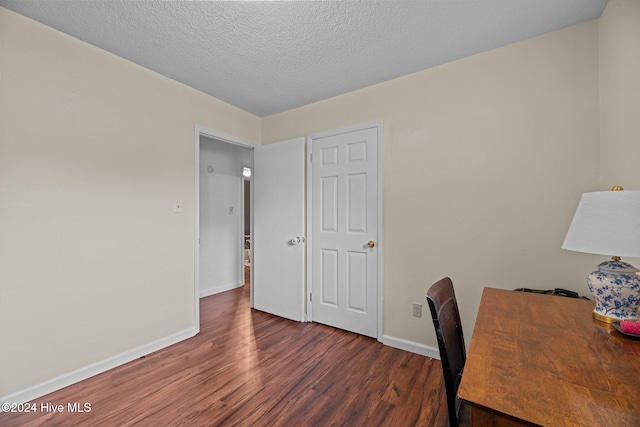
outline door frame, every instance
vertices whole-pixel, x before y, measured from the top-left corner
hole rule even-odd
[[[258,145],[229,134],[196,124],[194,128],[194,287],[194,304],[195,332],[197,335],[200,331],[200,288],[199,284],[200,252],[200,243],[199,239],[200,231],[200,200],[199,196],[200,182],[200,138],[203,136],[226,143],[250,149],[251,166],[253,170],[253,151]],[[251,227],[253,230],[253,192],[250,193],[250,217]],[[241,260],[244,260],[244,246],[242,244],[242,248]],[[253,289],[251,289],[251,299],[253,298]],[[250,275],[253,275],[252,266]],[[253,306],[253,299],[250,304]],[[253,280],[250,285],[253,286]]]
[[[311,156],[313,139],[322,138],[350,132],[373,128],[377,128],[377,149],[378,159],[377,166],[378,170],[377,177],[377,210],[378,218],[377,231],[378,235],[376,244],[377,278],[377,340],[382,342],[383,338],[383,253],[384,247],[383,240],[384,236],[383,231],[383,126],[382,119],[361,124],[349,126],[307,135],[307,174],[306,178],[307,192],[307,221],[307,282],[307,293],[306,298],[307,314],[306,321],[313,321],[311,294],[313,286],[313,263],[310,254],[313,248],[312,219],[312,167]]]

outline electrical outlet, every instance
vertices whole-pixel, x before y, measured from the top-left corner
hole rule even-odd
[[[422,317],[422,305],[417,303],[413,303],[413,317],[418,317],[418,318]]]

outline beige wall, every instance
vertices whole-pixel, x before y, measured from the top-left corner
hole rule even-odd
[[[457,290],[468,340],[471,334],[483,286],[491,286],[511,289],[519,287],[541,288],[566,287],[587,295],[586,276],[598,258],[562,251],[560,247],[581,193],[597,187],[599,171],[598,22],[592,21],[263,119],[263,144],[378,119],[384,121],[384,334],[436,347],[435,334],[426,311],[423,319],[412,318],[412,302],[426,303],[424,295],[429,284],[446,275],[452,276]]]
[[[640,0],[610,0],[599,20],[600,92],[601,143],[600,147],[601,167],[601,180],[599,190],[608,190],[615,185],[620,185],[627,189],[640,190]],[[640,268],[640,258],[624,260]]]
[[[0,343],[0,397],[194,327],[194,127],[196,123],[257,143],[260,139],[260,119],[227,104],[0,7]],[[174,201],[183,201],[184,213],[173,214]]]
[[[471,337],[482,286],[544,288],[562,286],[587,294],[585,277],[598,258],[559,249],[581,193],[617,184],[640,189],[638,128],[640,56],[640,6],[636,0],[610,0],[602,18],[260,120],[254,116],[72,38],[0,8],[0,342],[0,397],[194,326],[193,321],[193,125],[197,123],[254,142],[273,142],[373,120],[384,121],[385,331],[387,335],[436,346],[427,312],[422,319],[411,318],[411,302],[423,302],[427,285],[445,275],[451,275],[458,291],[467,340]],[[185,213],[173,214],[173,202],[182,200]]]
[[[600,79],[601,142],[602,181],[600,190],[608,190],[614,185],[620,185],[629,189],[640,189],[640,0],[610,0],[599,21]]]

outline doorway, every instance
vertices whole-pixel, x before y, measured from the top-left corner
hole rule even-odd
[[[199,171],[200,138],[205,136],[229,145],[248,149],[253,176],[249,188],[250,235],[249,242],[249,271],[251,307],[297,321],[316,321],[377,338],[381,342],[383,329],[382,290],[382,122],[374,122],[312,135],[306,139],[300,138],[259,146],[196,125],[196,171]],[[196,193],[195,308],[196,324],[199,330],[199,310],[201,247],[200,238],[199,196],[200,176],[196,173]],[[356,246],[335,246],[322,241],[322,232],[331,229],[331,218],[348,218],[348,236]],[[347,162],[349,169],[334,175],[314,175],[313,171],[322,171],[333,162]],[[244,274],[244,245],[240,245],[240,274]],[[334,182],[338,191],[340,181],[348,185],[337,192],[330,191]],[[240,228],[237,241],[244,242],[244,230]],[[371,165],[373,169],[357,170],[358,165]],[[335,215],[327,215],[342,205],[347,211],[338,210]],[[322,196],[321,203],[313,203],[313,197]],[[343,318],[338,325],[332,321],[336,318]],[[313,249],[307,255],[307,245]],[[367,318],[363,323],[357,318]]]
[[[245,177],[243,175],[244,168],[253,168],[253,150],[256,145],[211,129],[196,125],[195,130],[195,189],[194,200],[195,208],[194,229],[195,233],[194,264],[194,310],[196,329],[199,333],[200,321],[200,298],[242,286],[245,284],[244,247],[245,210],[248,213],[251,231],[252,212],[251,204],[245,209],[244,196]],[[249,201],[253,197],[249,190]]]

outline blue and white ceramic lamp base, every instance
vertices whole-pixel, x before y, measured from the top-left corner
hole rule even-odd
[[[592,272],[588,278],[588,286],[594,297],[596,304],[593,314],[594,318],[602,322],[611,323],[627,319],[636,320],[640,317],[638,311],[640,307],[640,277],[636,274],[639,270],[626,262],[611,260],[598,264],[598,270]]]

